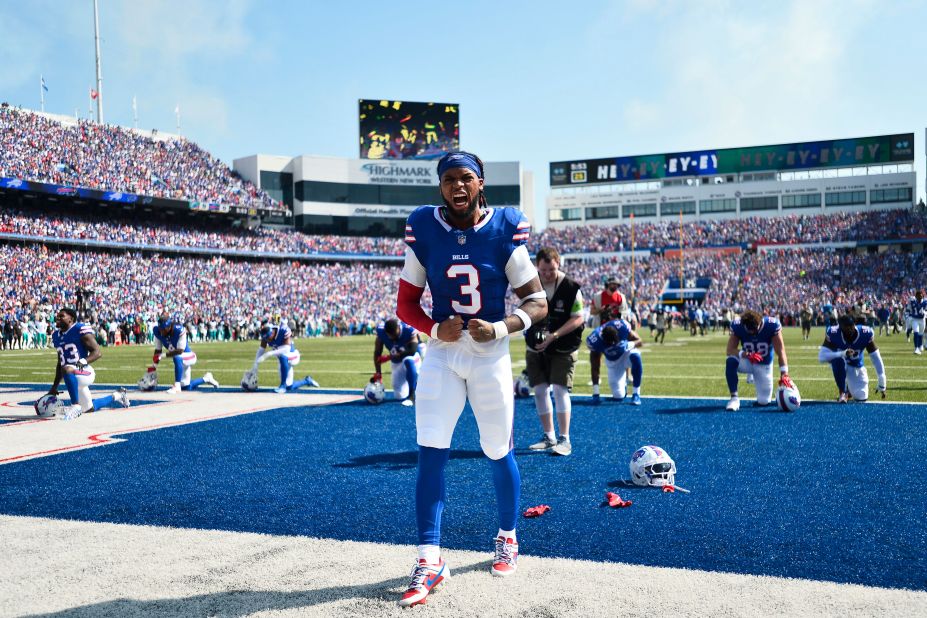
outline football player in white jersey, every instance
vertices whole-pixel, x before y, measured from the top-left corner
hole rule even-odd
[[[419,554],[407,589],[399,603],[405,607],[423,602],[432,588],[450,575],[440,551],[440,525],[445,496],[444,470],[449,457],[452,434],[466,402],[470,402],[479,430],[481,447],[489,459],[495,488],[499,522],[491,573],[502,577],[515,573],[518,549],[515,527],[520,496],[520,478],[513,451],[514,406],[508,335],[523,331],[547,316],[547,299],[525,246],[529,225],[519,209],[488,207],[483,195],[484,167],[478,156],[461,152],[444,155],[437,169],[444,206],[422,206],[408,217],[405,239],[408,246],[400,281],[397,310],[399,319],[433,338],[419,376],[415,405],[419,458],[416,499]],[[505,294],[510,285],[522,302],[511,315],[505,316]],[[427,283],[433,298],[432,316],[427,315],[419,303]]]

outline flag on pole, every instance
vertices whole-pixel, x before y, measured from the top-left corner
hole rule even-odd
[[[49,90],[43,76],[40,76],[41,84],[42,89],[46,92]]]
[[[137,96],[133,95],[132,102],[132,110],[137,113],[137,102],[136,97]]]
[[[175,114],[180,114],[180,112],[179,103],[175,108]]]
[[[98,92],[95,90],[91,88],[90,91],[90,98],[93,100],[97,99],[98,95]]]

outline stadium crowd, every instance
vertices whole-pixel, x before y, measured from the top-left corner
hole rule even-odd
[[[299,231],[261,227],[249,229],[220,224],[215,222],[174,224],[125,218],[121,220],[118,215],[96,216],[89,213],[63,216],[36,208],[0,209],[0,233],[19,234],[37,238],[52,238],[151,245],[167,248],[191,248],[259,253],[324,254],[334,253],[385,256],[402,256],[406,247],[402,239],[379,237],[357,237],[307,234]],[[787,244],[886,239],[916,236],[927,237],[927,217],[910,209],[850,213],[843,212],[824,215],[686,222],[682,227],[684,247],[695,248],[715,245],[783,243]],[[547,230],[529,239],[529,250],[533,252],[549,243],[564,253],[600,252],[619,251],[630,248],[630,227],[625,224],[610,227],[586,226],[561,230]],[[660,248],[678,245],[679,223],[635,225],[636,246]]]
[[[55,308],[75,305],[108,343],[149,343],[150,325],[163,307],[187,321],[192,339],[252,339],[262,318],[278,315],[285,317],[300,336],[336,336],[370,333],[377,323],[393,314],[400,267],[357,262],[336,264],[282,263],[142,255],[138,254],[51,250],[45,246],[0,245],[0,314],[4,348],[37,345],[39,334],[47,334]],[[728,255],[704,254],[687,257],[681,266],[684,279],[709,276],[714,280],[701,309],[710,315],[750,308],[779,317],[788,324],[797,323],[799,312],[808,305],[817,309],[828,303],[844,308],[860,302],[874,309],[901,305],[913,292],[913,286],[927,279],[927,260],[922,253],[865,254],[817,250]],[[645,314],[661,306],[660,295],[667,280],[680,274],[680,260],[657,255],[635,263],[633,281],[638,308]],[[617,276],[622,283],[622,292],[629,297],[632,278],[629,262],[613,260],[595,263],[567,259],[562,269],[584,286],[587,302],[598,292],[607,276]]]
[[[238,176],[226,165],[196,144],[183,139],[153,139],[124,128],[78,119],[77,124],[70,126],[35,113],[6,106],[0,108],[0,177],[15,178],[68,186],[77,186],[106,191],[117,191],[149,196],[234,206],[255,207],[280,210],[286,207]]]
[[[927,215],[911,209],[893,209],[862,212],[833,212],[811,215],[789,215],[778,217],[751,217],[739,219],[689,221],[682,224],[682,246],[687,247],[700,247],[742,244],[791,244],[851,241],[913,237],[927,237]],[[532,245],[536,247],[547,245],[559,247],[562,253],[592,253],[625,251],[631,248],[631,227],[628,223],[610,226],[589,225],[555,229],[549,228],[533,237]],[[659,248],[680,245],[680,224],[676,221],[663,221],[658,223],[636,223],[634,227],[634,246],[641,248]]]

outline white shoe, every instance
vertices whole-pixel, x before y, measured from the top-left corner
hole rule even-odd
[[[914,350],[914,354],[917,355],[921,355],[922,353],[921,348],[915,348]]]
[[[740,402],[738,396],[732,396],[726,406],[726,411],[738,411],[740,408]]]
[[[169,394],[177,394],[181,392],[182,390],[181,386],[180,386],[176,384],[168,389],[167,389],[166,393]]]
[[[61,420],[72,420],[78,418],[82,413],[82,409],[79,404],[75,404],[70,406],[63,408],[61,416]]]
[[[404,407],[414,407],[414,402],[410,399],[405,399],[401,401],[401,405]]]
[[[287,392],[287,388],[282,386],[281,386],[274,389],[274,392],[278,394],[282,394]]]
[[[218,381],[216,380],[211,372],[206,372],[203,377],[204,382],[215,388],[219,387]]]
[[[517,567],[518,549],[518,544],[516,540],[512,538],[505,538],[500,536],[495,539],[495,553],[491,569],[491,575],[499,577],[505,577],[513,575],[516,571]]]
[[[113,393],[114,400],[118,403],[123,407],[126,408],[130,407],[131,404],[129,399],[125,388],[120,388],[119,390]]]

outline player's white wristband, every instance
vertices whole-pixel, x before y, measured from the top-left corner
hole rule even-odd
[[[782,365],[779,367],[780,373],[785,374],[789,373],[788,372],[788,366],[786,365]]]
[[[493,323],[494,339],[500,339],[508,336],[509,334],[508,328],[503,319]]]
[[[431,329],[430,333],[430,337],[437,340],[438,338],[438,332],[439,324],[435,323]]]
[[[523,324],[522,330],[523,332],[527,330],[531,327],[532,323],[530,316],[525,312],[519,308],[515,308],[512,314],[522,320]]]

